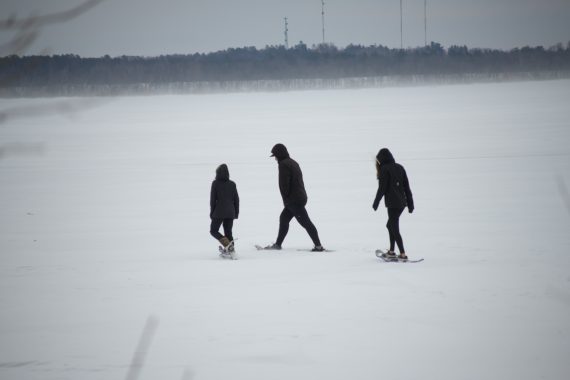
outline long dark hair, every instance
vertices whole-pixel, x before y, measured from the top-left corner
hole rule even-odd
[[[376,158],[375,160],[376,174],[377,179],[381,178],[380,177],[380,171],[381,165],[378,159]]]
[[[378,180],[380,177],[380,172],[381,166],[385,164],[393,163],[396,161],[395,160],[391,152],[386,148],[381,148],[376,157],[376,172]]]

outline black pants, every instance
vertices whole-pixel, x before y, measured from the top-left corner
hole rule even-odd
[[[212,219],[210,229],[210,234],[217,240],[225,236],[231,241],[233,241],[232,229],[233,225],[233,219]],[[219,230],[223,223],[224,235],[219,234]]]
[[[400,233],[399,226],[399,219],[404,209],[405,208],[388,208],[388,214],[389,218],[386,226],[389,232],[390,244],[390,251],[394,251],[396,242],[400,253],[405,252],[402,238]]]
[[[320,246],[321,244],[319,239],[318,232],[316,228],[310,219],[304,206],[300,205],[289,204],[285,206],[280,216],[280,220],[278,236],[275,244],[282,245],[283,242],[289,230],[289,224],[294,216],[301,226],[307,231],[315,246]]]

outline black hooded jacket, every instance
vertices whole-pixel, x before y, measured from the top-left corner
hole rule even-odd
[[[210,202],[210,217],[213,219],[237,219],[239,214],[239,198],[236,185],[233,181],[229,180],[229,171],[227,165],[223,164],[216,169],[216,179],[212,182]]]
[[[285,206],[291,204],[305,206],[308,200],[303,180],[302,172],[299,165],[295,160],[291,159],[286,148],[283,144],[276,144],[272,150],[272,154],[277,158],[279,174],[279,189]]]
[[[383,196],[385,199],[385,204],[387,208],[403,208],[408,207],[411,213],[414,209],[414,204],[412,194],[406,172],[402,165],[396,163],[391,153],[387,148],[381,149],[376,158],[380,165],[379,176],[379,185],[375,199],[372,207],[376,210]]]

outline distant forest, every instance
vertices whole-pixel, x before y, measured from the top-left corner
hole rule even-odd
[[[307,80],[400,76],[491,75],[510,73],[555,72],[567,76],[570,71],[570,42],[565,46],[561,44],[547,48],[541,46],[516,48],[509,51],[471,48],[464,46],[453,46],[446,48],[436,42],[424,47],[405,49],[393,49],[379,45],[370,46],[350,45],[344,48],[338,48],[331,44],[322,44],[310,47],[301,42],[288,50],[283,46],[269,46],[260,50],[254,47],[236,48],[205,54],[169,55],[154,57],[123,56],[117,57],[84,58],[74,55],[32,56],[6,56],[0,58],[0,90],[5,95],[12,88],[43,88],[69,86],[122,86],[140,84],[153,85],[157,84],[211,82]]]

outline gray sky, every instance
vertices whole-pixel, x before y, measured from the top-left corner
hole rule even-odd
[[[289,18],[289,42],[292,46],[301,40],[309,45],[321,43],[321,0],[106,0],[85,14],[61,24],[45,26],[41,36],[25,54],[37,53],[47,48],[50,54],[74,53],[83,56],[96,56],[181,54],[221,50],[231,47],[278,45],[284,43],[283,18]],[[453,44],[481,47],[508,49],[515,47],[543,45],[547,47],[561,41],[565,46],[570,40],[570,0],[427,0],[428,10],[427,40],[439,42],[447,47]],[[399,0],[325,0],[326,40],[342,48],[350,43],[369,45],[380,44],[392,47],[400,47]],[[80,4],[84,0],[0,0],[0,18],[4,19],[14,14],[20,17],[57,12]],[[403,0],[404,30],[403,34],[404,48],[424,45],[424,0]],[[8,41],[15,33],[1,31],[0,44]]]

